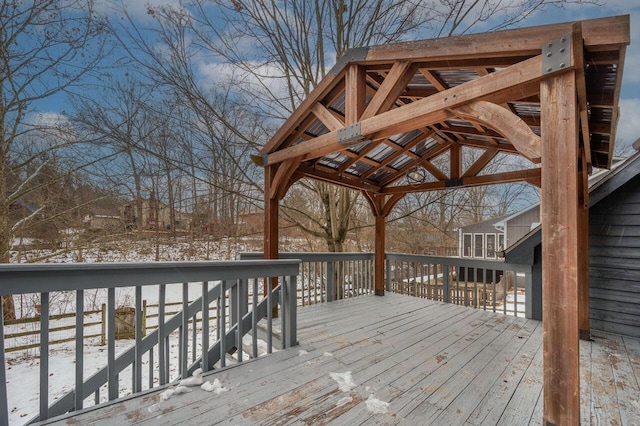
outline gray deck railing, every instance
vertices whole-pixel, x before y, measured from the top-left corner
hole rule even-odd
[[[530,265],[508,264],[501,261],[438,256],[433,256],[387,253],[386,258],[386,291],[427,298],[512,315],[518,315],[539,319],[541,302],[537,292],[532,292],[532,271]],[[373,293],[373,279],[374,253],[279,253],[281,259],[301,259],[298,280],[298,305],[303,306]],[[263,254],[258,252],[240,253],[240,259],[263,259]]]
[[[373,272],[374,258],[374,253],[279,253],[279,259],[300,259],[301,261],[298,277],[298,304],[304,306],[364,295],[373,294],[374,278]],[[240,253],[240,260],[263,259],[263,254],[258,252]]]
[[[281,329],[280,336],[283,348],[297,345],[296,318],[296,298],[297,278],[300,262],[296,260],[276,260],[271,261],[126,263],[118,264],[36,264],[0,265],[0,295],[11,295],[35,293],[40,295],[40,392],[39,415],[30,421],[42,420],[82,408],[89,397],[100,401],[100,389],[106,385],[109,401],[120,397],[119,376],[126,368],[131,367],[131,392],[136,393],[155,386],[154,380],[161,385],[189,376],[196,369],[211,370],[216,363],[225,367],[227,355],[235,351],[238,363],[243,361],[243,337],[251,332],[250,357],[258,356],[258,322],[265,323],[268,353],[273,347],[272,311],[279,304]],[[50,294],[61,291],[76,291],[76,312],[83,312],[85,291],[104,288],[107,293],[107,365],[86,379],[83,370],[83,315],[76,315],[75,382],[68,385],[74,389],[51,404],[48,391],[49,379],[49,330]],[[117,357],[115,353],[116,305],[116,291],[126,287],[133,288],[135,308],[135,337],[133,346]],[[159,314],[158,329],[142,338],[142,287],[158,285]],[[0,329],[0,424],[8,424],[8,414],[4,344],[4,324]],[[167,284],[182,284],[182,312],[165,319],[165,308]],[[170,341],[177,338],[179,350],[177,365],[178,377],[170,377]],[[201,313],[209,310],[214,303],[218,313],[215,327],[209,325],[209,316]],[[189,283],[195,283],[201,296],[189,304]],[[265,296],[262,286],[263,279],[278,278],[279,283],[276,288],[267,287]],[[148,384],[143,383],[143,367],[148,363]],[[200,336],[196,332],[197,316],[203,322]],[[159,369],[154,371],[154,356],[158,357]],[[212,328],[216,329],[215,338],[211,337]],[[0,304],[0,321],[4,314]],[[196,350],[198,342],[202,347],[201,351]]]
[[[495,260],[485,260],[454,257],[445,257],[399,254],[386,254],[386,291],[468,306],[480,309],[514,315],[523,315],[529,318],[535,318],[536,306],[541,303],[532,290],[532,271],[530,265],[510,264]]]

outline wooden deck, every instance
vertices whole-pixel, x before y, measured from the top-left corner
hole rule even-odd
[[[219,379],[228,391],[217,396],[194,387],[192,392],[161,401],[160,394],[164,388],[64,417],[56,424],[142,424],[146,425],[277,424],[347,424],[522,425],[542,423],[542,330],[540,322],[507,316],[395,294],[388,294],[384,297],[362,297],[299,309],[299,346],[206,375],[205,380]],[[640,340],[595,332],[595,342],[581,342],[582,424],[640,425]],[[349,372],[357,386],[343,393],[329,374]],[[387,413],[374,413],[368,407],[369,396],[388,403]]]

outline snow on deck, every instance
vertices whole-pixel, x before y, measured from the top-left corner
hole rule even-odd
[[[394,294],[381,297],[361,297],[299,309],[299,346],[214,372],[205,373],[197,382],[210,383],[179,390],[176,384],[70,415],[49,424],[146,424],[150,425],[251,424],[325,424],[333,421],[338,424],[506,424],[542,424],[542,331],[541,322]],[[590,424],[594,419],[603,424],[637,424],[640,419],[638,379],[640,375],[640,339],[595,333],[594,342],[581,342],[582,424]],[[216,392],[209,389],[226,389]]]

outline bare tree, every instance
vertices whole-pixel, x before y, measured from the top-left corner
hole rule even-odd
[[[242,82],[235,89],[252,101],[252,107],[266,119],[285,119],[320,81],[336,60],[350,48],[397,41],[426,23],[428,15],[418,2],[410,0],[355,0],[346,2],[342,0],[289,1],[283,2],[268,0],[226,2],[201,0],[194,3],[198,25],[193,27],[202,44],[232,68]],[[354,225],[354,206],[359,195],[353,191],[317,182],[303,183],[304,192],[315,200],[303,210],[291,204],[292,197],[285,197],[283,214],[307,233],[324,239],[330,251],[342,251],[348,232]],[[209,12],[211,7],[216,7],[220,14],[214,20]],[[247,41],[248,49],[239,48],[237,40]]]
[[[590,0],[518,0],[514,1],[422,0],[250,0],[190,0],[175,6],[149,7],[148,13],[154,23],[145,28],[131,18],[118,32],[123,46],[128,48],[132,58],[145,67],[150,76],[160,84],[170,87],[189,105],[197,116],[199,126],[218,139],[222,127],[249,146],[258,141],[247,137],[213,100],[202,75],[202,69],[232,90],[231,98],[235,103],[253,111],[256,119],[272,125],[288,117],[319,82],[336,60],[349,49],[366,45],[390,43],[412,37],[437,37],[471,32],[479,23],[493,31],[518,24],[533,13],[551,6],[563,6],[569,3],[595,3]],[[288,219],[307,232],[325,239],[330,250],[341,250],[350,230],[362,225],[355,222],[354,204],[358,202],[358,195],[346,189],[301,181],[302,191],[315,201],[311,203],[296,203],[291,196],[285,198],[283,212]],[[234,158],[224,143],[216,147],[230,158]],[[245,184],[255,177],[243,174]],[[143,36],[148,29],[155,35],[151,38]],[[154,43],[159,41],[163,47],[159,50]],[[245,170],[238,162],[233,166]]]
[[[24,198],[31,187],[25,183],[33,180],[43,170],[33,165],[44,164],[42,153],[62,148],[75,141],[71,138],[61,138],[65,130],[59,121],[37,119],[37,103],[74,87],[87,73],[93,71],[104,52],[104,41],[99,37],[103,30],[103,22],[94,14],[91,0],[71,0],[63,2],[55,0],[32,1],[8,0],[0,4],[0,262],[8,262],[12,236],[25,221],[13,223],[9,220],[9,210]],[[47,131],[53,137],[29,158],[16,159],[21,145],[33,134]],[[12,317],[14,313],[11,296],[3,299],[5,316]]]
[[[438,1],[398,0],[293,0],[287,1],[265,0],[195,0],[191,8],[194,22],[193,29],[201,46],[219,58],[215,66],[220,70],[232,70],[235,78],[241,81],[236,90],[250,98],[256,111],[267,119],[285,119],[318,83],[335,61],[349,49],[366,45],[390,43],[418,35],[439,37],[470,32],[479,24],[488,24],[490,30],[497,30],[518,24],[528,16],[549,6],[562,6],[569,3],[594,3],[588,0],[544,0],[490,1],[444,0]],[[359,197],[350,190],[332,187],[322,183],[305,183],[301,180],[304,190],[316,201],[302,204],[311,207],[302,212],[300,203],[293,202],[292,197],[285,197],[283,214],[306,232],[326,239],[329,250],[341,250],[349,230],[361,225],[354,223],[353,206]]]
[[[534,14],[542,12],[551,7],[562,8],[571,3],[578,4],[591,4],[598,5],[603,3],[597,0],[520,0],[516,1],[488,0],[483,1],[473,0],[441,0],[437,1],[424,1],[426,7],[431,7],[433,11],[433,20],[430,26],[436,37],[441,37],[465,34],[471,32],[480,24],[484,25],[483,31],[488,32],[503,30],[518,25]]]
[[[171,97],[180,112],[174,116],[174,128],[180,128],[184,137],[180,145],[190,150],[189,154],[172,159],[173,166],[185,171],[192,180],[192,199],[201,201],[208,199],[212,221],[223,228],[226,235],[233,234],[232,229],[239,211],[258,205],[261,201],[258,170],[250,165],[249,153],[255,151],[266,139],[268,123],[261,122],[247,109],[243,107],[244,101],[228,90],[235,87],[222,79],[214,84],[207,84],[197,77],[201,61],[202,47],[201,40],[194,37],[196,24],[192,14],[185,9],[168,6],[148,9],[153,22],[147,27],[130,17],[125,24],[113,30],[133,61],[140,65],[144,73]],[[147,34],[153,34],[154,42],[162,44],[162,49],[148,41]],[[198,206],[200,213],[208,210]]]
[[[153,100],[154,87],[144,85],[130,76],[123,81],[117,81],[104,88],[100,97],[88,98],[77,98],[72,100],[75,112],[71,119],[76,127],[103,152],[111,156],[101,177],[112,184],[126,187],[128,197],[133,200],[134,210],[127,220],[140,231],[142,227],[143,189],[143,177],[145,173],[145,145],[152,136],[154,124],[150,117],[150,107],[148,103]]]

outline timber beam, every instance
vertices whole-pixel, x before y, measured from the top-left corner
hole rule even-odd
[[[535,163],[540,163],[541,159],[541,146],[540,137],[531,131],[530,127],[515,114],[508,110],[500,106],[490,102],[482,101],[477,101],[452,109],[451,112],[458,117],[474,122],[478,122],[495,130],[512,143],[516,148],[518,152],[531,161]]]
[[[360,139],[344,143],[339,140],[338,129],[299,144],[268,154],[264,166],[278,163],[296,157],[301,157],[304,161],[347,149],[351,145],[361,142],[366,139],[380,138],[420,128],[443,121],[451,116],[450,110],[479,99],[492,99],[498,103],[511,99],[514,91],[536,90],[526,84],[539,83],[543,76],[541,55],[532,58],[501,70],[438,93],[430,97],[390,110],[360,121]],[[564,72],[573,68],[571,59],[560,72]]]
[[[403,185],[387,187],[382,188],[380,193],[385,194],[405,193],[416,192],[425,192],[460,187],[464,187],[488,185],[526,181],[533,179],[539,179],[541,175],[540,169],[531,169],[499,173],[490,175],[472,176],[464,177],[457,179],[451,179],[443,181],[425,183],[417,185]]]

